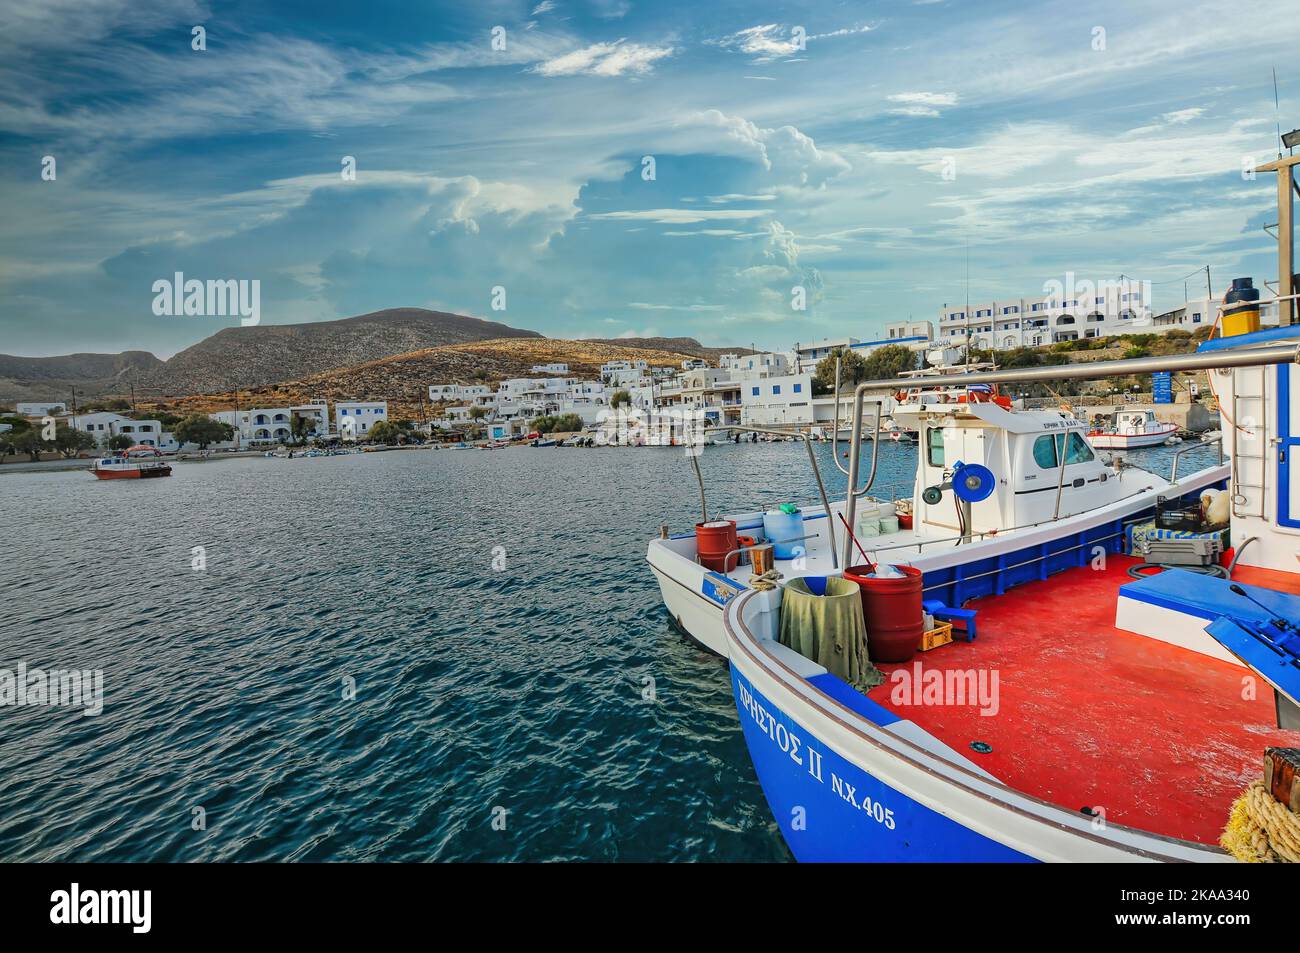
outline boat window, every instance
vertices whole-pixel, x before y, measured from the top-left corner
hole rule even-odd
[[[1053,469],[1059,466],[1059,453],[1065,438],[1063,434],[1038,436],[1033,446],[1033,454],[1036,464],[1043,469]],[[1094,454],[1082,436],[1077,431],[1070,431],[1069,442],[1065,460],[1066,465],[1091,462],[1094,458]]]
[[[1033,446],[1033,454],[1036,464],[1043,469],[1057,468],[1056,444],[1051,434],[1038,437]]]
[[[928,429],[927,440],[927,456],[929,465],[939,467],[945,466],[943,430],[937,426]]]
[[[1094,458],[1094,454],[1084,438],[1077,431],[1071,431],[1069,435],[1069,448],[1066,455],[1066,465],[1070,464],[1091,462]]]

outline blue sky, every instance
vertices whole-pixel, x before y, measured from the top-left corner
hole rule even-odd
[[[687,3],[633,0],[207,3],[196,0],[2,0],[0,21],[0,351],[27,355],[141,348],[166,356],[232,323],[232,318],[154,316],[152,282],[169,277],[259,279],[263,324],[330,319],[385,307],[420,306],[486,317],[556,336],[691,335],[706,343],[778,347],[844,333],[871,340],[887,321],[934,316],[948,302],[971,300],[1033,293],[1069,272],[1094,281],[1128,274],[1154,282],[1157,310],[1182,303],[1185,273],[1210,264],[1217,292],[1230,276],[1275,277],[1275,255],[1261,226],[1274,215],[1272,176],[1243,180],[1242,162],[1277,154],[1271,67],[1278,66],[1283,131],[1300,124],[1294,54],[1300,28],[1276,3]],[[191,50],[192,26],[205,27],[207,50]],[[791,309],[792,287],[806,288],[807,310]],[[490,309],[495,286],[506,288],[506,311]],[[355,181],[340,175],[343,156],[356,157]],[[57,160],[55,181],[40,177],[45,155]],[[493,27],[504,27],[505,50],[492,49]],[[643,177],[643,156],[655,157],[655,178]]]

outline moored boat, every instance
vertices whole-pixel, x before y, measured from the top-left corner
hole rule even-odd
[[[1179,450],[1169,478],[1097,457],[1082,423],[1067,412],[1019,410],[997,395],[998,385],[1060,377],[1092,379],[1149,372],[1157,361],[1143,358],[1051,369],[981,370],[949,376],[938,386],[898,390],[894,419],[921,435],[909,528],[867,496],[877,471],[874,444],[867,479],[859,486],[866,390],[896,390],[903,381],[872,381],[857,387],[846,499],[709,519],[700,480],[702,519],[693,533],[651,540],[649,558],[669,610],[694,637],[729,658],[732,690],[750,758],[784,840],[799,860],[1048,861],[1195,861],[1290,859],[1300,823],[1292,787],[1272,780],[1300,754],[1300,575],[1295,569],[1300,494],[1292,494],[1287,450],[1300,434],[1300,326],[1207,343],[1200,353],[1159,358],[1159,370],[1211,370],[1232,435],[1232,459],[1179,478]],[[826,607],[810,612],[807,601],[832,597],[832,580],[863,589],[856,633]],[[913,647],[899,657],[878,654],[872,637],[896,632],[900,616],[916,631]],[[885,610],[872,601],[896,575],[915,585]],[[871,679],[843,663],[872,645]],[[723,639],[717,641],[710,606],[718,605]],[[732,568],[747,552],[756,565]],[[1212,512],[1224,526],[1201,523]]]
[[[1106,427],[1090,430],[1088,434],[1089,440],[1094,447],[1101,449],[1129,450],[1160,445],[1174,437],[1178,430],[1177,424],[1159,421],[1151,410],[1132,410],[1113,413]]]
[[[1234,859],[1292,859],[1289,835],[1269,837],[1278,824],[1300,831],[1295,804],[1261,813],[1260,798],[1292,797],[1279,772],[1300,752],[1300,575],[1294,569],[1300,501],[1289,501],[1285,453],[1270,464],[1241,442],[1229,468],[1216,466],[1158,489],[1144,475],[1126,486],[1135,500],[1175,507],[1200,486],[1230,485],[1212,504],[1228,503],[1228,528],[1164,530],[1161,514],[1126,508],[1130,493],[1093,508],[1108,518],[1063,535],[1060,526],[1088,511],[1006,531],[1018,548],[995,555],[973,542],[999,493],[1023,494],[1012,437],[1020,425],[1002,420],[1001,434],[953,423],[938,406],[918,415],[922,469],[941,464],[944,482],[926,487],[920,503],[959,512],[951,561],[926,563],[920,580],[924,611],[964,627],[966,636],[904,661],[881,662],[879,684],[856,683],[789,644],[783,618],[789,582],[767,589],[740,586],[722,611],[733,693],[749,753],[775,821],[799,860],[1222,862]],[[1300,438],[1299,326],[1284,346],[1276,336],[1164,360],[1182,369],[1218,368],[1222,400],[1234,420],[1251,418],[1261,447]],[[1065,486],[1091,493],[1088,471],[1074,477],[1069,456],[1089,449],[1075,422],[1059,415],[1062,427],[1031,437],[1029,458],[1040,435],[1067,455],[1049,492],[1028,495],[1067,501]],[[1147,579],[1137,573],[1139,539],[1186,553],[1209,551],[1200,573],[1173,567]],[[921,568],[926,546],[913,543],[892,550],[860,539],[872,561]],[[1139,372],[1146,366],[1142,359],[1071,368],[1075,377]],[[1033,381],[1040,368],[969,376],[984,382]],[[1011,411],[985,402],[963,411],[990,424]],[[856,488],[861,444],[854,441],[849,487]],[[842,511],[852,526],[857,502],[851,492]],[[1136,468],[1122,468],[1105,483],[1128,480]],[[1215,548],[1229,538],[1241,540],[1234,554]],[[848,633],[829,630],[825,636],[840,645]]]
[[[102,480],[155,478],[171,476],[172,467],[161,459],[161,455],[155,448],[144,445],[134,445],[117,455],[97,459],[90,469],[95,477]]]

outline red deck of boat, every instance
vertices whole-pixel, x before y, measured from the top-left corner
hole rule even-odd
[[[905,665],[880,665],[885,674],[921,663],[924,670],[972,669],[998,672],[998,713],[982,717],[979,705],[904,705],[891,703],[892,680],[873,690],[869,697],[919,725],[1012,787],[1072,810],[1100,807],[1109,821],[1168,836],[1216,844],[1232,802],[1250,781],[1261,775],[1263,750],[1268,745],[1300,746],[1300,732],[1276,729],[1273,691],[1261,678],[1252,678],[1259,697],[1243,700],[1243,680],[1252,674],[1247,669],[1114,627],[1117,587],[1131,580],[1124,571],[1138,560],[1111,555],[1104,570],[1081,567],[967,604],[978,611],[976,642],[961,641],[921,654]],[[1300,576],[1241,569],[1233,577],[1247,583],[1300,588]],[[980,754],[969,746],[976,740],[993,746],[990,753]]]

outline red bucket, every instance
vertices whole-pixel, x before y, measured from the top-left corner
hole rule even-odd
[[[736,526],[735,520],[716,520],[696,524],[697,552],[701,565],[716,572],[726,573],[728,569],[726,563],[730,562],[733,569],[739,557],[734,555],[730,561],[726,556],[738,548]]]
[[[906,565],[894,567],[905,575],[897,578],[868,577],[871,567],[859,564],[845,569],[844,578],[857,584],[860,588],[870,657],[873,662],[884,663],[907,662],[918,651],[924,632],[924,620],[922,606],[922,572]]]

